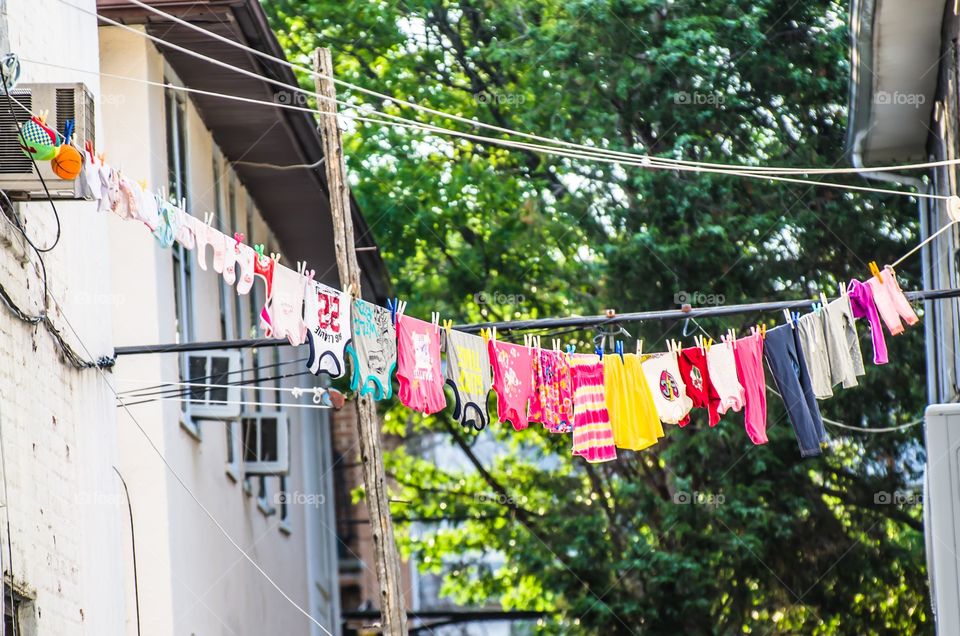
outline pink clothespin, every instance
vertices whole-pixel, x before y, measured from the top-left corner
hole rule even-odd
[[[240,243],[244,242],[245,236],[243,233],[237,232],[235,234],[234,232],[235,245],[235,249],[239,250]]]

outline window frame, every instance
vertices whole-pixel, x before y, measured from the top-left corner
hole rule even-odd
[[[259,411],[242,414],[241,419],[241,459],[245,476],[276,476],[282,474],[289,474],[290,464],[289,431],[289,419],[286,412],[279,410],[273,411]],[[269,461],[259,459],[262,455],[261,445],[263,441],[262,426],[261,422],[268,419],[276,419],[276,459]],[[248,421],[256,421],[257,429],[255,436],[257,447],[254,453],[258,459],[254,461],[248,461],[247,431],[246,426]]]

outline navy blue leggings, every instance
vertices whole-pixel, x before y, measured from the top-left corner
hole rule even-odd
[[[778,392],[782,395],[785,407],[799,444],[802,457],[821,455],[820,443],[826,441],[826,434],[804,357],[797,330],[786,324],[767,331],[764,347],[764,354],[774,379]]]

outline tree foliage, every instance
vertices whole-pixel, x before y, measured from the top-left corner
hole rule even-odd
[[[548,617],[534,629],[543,634],[929,633],[921,518],[917,506],[885,505],[876,493],[917,490],[922,454],[919,426],[889,435],[866,435],[831,427],[832,441],[822,458],[801,460],[793,433],[776,396],[769,395],[769,445],[752,447],[738,413],[709,430],[703,416],[646,452],[620,451],[617,462],[592,466],[570,456],[569,437],[548,435],[536,425],[520,433],[496,422],[480,433],[460,429],[446,413],[422,419],[395,405],[387,414],[387,428],[409,442],[388,456],[388,468],[398,484],[398,517],[433,521],[401,525],[403,547],[424,569],[443,575],[443,590],[455,603],[544,610]],[[345,138],[354,191],[411,314],[435,311],[461,321],[671,308],[680,292],[740,302],[835,293],[838,282],[868,275],[866,261],[890,262],[916,240],[915,205],[911,200],[708,173],[651,170],[544,155],[391,126],[353,123]],[[833,1],[741,0],[406,0],[402,2],[272,0],[264,4],[290,56],[305,63],[314,46],[332,46],[340,79],[391,95],[389,102],[343,90],[350,102],[474,133],[460,122],[399,106],[407,100],[491,124],[606,148],[709,162],[761,165],[830,167],[845,164],[845,119],[849,72],[846,4]],[[825,416],[852,425],[883,427],[917,419],[924,403],[922,334],[916,330],[889,341],[892,365],[870,368],[860,386],[821,404]],[[652,350],[692,325],[652,322],[626,327]],[[778,317],[759,315],[700,323],[710,334]],[[902,272],[905,288],[916,287],[916,263]],[[593,333],[559,334],[585,347]],[[676,503],[689,494],[701,503]]]

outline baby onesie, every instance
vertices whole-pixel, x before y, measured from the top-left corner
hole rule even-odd
[[[724,342],[719,342],[712,345],[707,353],[707,364],[712,384],[716,390],[720,401],[717,408],[719,415],[723,415],[729,410],[736,412],[743,408],[745,396],[743,387],[738,380],[735,358],[730,343]]]
[[[250,292],[255,278],[255,265],[258,255],[251,247],[243,243],[239,243],[234,239],[224,236],[224,261],[223,276],[226,283],[232,286],[237,280],[236,290],[239,295],[245,295]],[[215,251],[214,266],[218,263]],[[237,266],[241,267],[238,280]]]
[[[142,189],[136,184],[134,187],[134,195],[137,200],[135,206],[135,211],[136,218],[143,222],[152,232],[159,223],[159,201],[155,195]]]
[[[266,336],[278,339],[286,338],[292,346],[298,346],[304,342],[306,337],[307,327],[303,319],[303,308],[307,278],[299,273],[283,266],[274,268],[273,277],[272,296],[269,302],[271,328],[266,330]]]
[[[488,353],[494,379],[494,388],[497,394],[498,416],[501,422],[510,422],[515,430],[522,430],[528,427],[527,410],[528,403],[533,391],[532,360],[532,350],[527,347],[490,339],[488,343]]]
[[[351,380],[351,390],[359,390],[360,395],[372,395],[375,400],[389,399],[392,395],[392,376],[397,364],[397,350],[396,333],[389,310],[356,298],[352,303],[351,320],[352,339],[346,349],[353,370]]]
[[[767,331],[764,350],[764,356],[770,368],[778,393],[782,396],[784,405],[796,435],[802,457],[821,455],[820,444],[827,439],[819,409],[796,330],[787,325],[782,325]]]
[[[266,256],[262,257],[258,255],[254,260],[254,275],[260,278],[264,281],[266,294],[264,304],[259,314],[261,327],[266,333],[273,329],[272,325],[273,319],[271,313],[271,305],[273,290],[273,280],[275,271],[276,261],[272,258]]]
[[[855,326],[849,297],[844,293],[838,298],[828,303],[825,308],[825,330],[832,385],[842,384],[845,389],[858,385],[857,377],[865,374],[859,339]]]
[[[177,223],[176,240],[185,250],[193,250],[196,244],[195,237],[191,225],[187,222],[193,218],[182,210],[178,208],[175,213],[177,218]]]
[[[710,378],[706,354],[701,347],[689,347],[681,351],[678,360],[680,371],[680,376],[693,403],[693,408],[704,408],[708,410],[708,422],[711,427],[716,425],[720,419],[718,409],[720,402],[720,397]],[[689,421],[689,417],[680,423],[682,427]]]
[[[874,350],[874,364],[879,365],[888,363],[888,355],[879,315],[871,287],[857,280],[852,280],[848,287],[848,293],[854,318],[866,318],[870,329],[872,342]]]
[[[206,246],[210,245],[213,250],[214,256],[214,270],[219,273],[223,272],[225,242],[226,237],[219,231],[205,223],[200,219],[192,216],[192,222],[197,248],[197,261],[201,269],[207,271],[206,256]],[[215,267],[218,263],[220,268]]]
[[[83,198],[100,201],[102,194],[100,175],[100,169],[97,161],[90,151],[86,151],[82,153],[84,160],[81,177],[81,190]]]
[[[489,419],[487,398],[493,383],[489,356],[483,338],[454,330],[446,330],[443,344],[446,355],[445,381],[452,389],[454,398],[453,415],[463,426],[472,425],[475,430],[482,430],[487,424]]]
[[[866,283],[871,288],[878,313],[892,336],[900,335],[904,330],[901,318],[909,325],[915,325],[919,320],[900,287],[892,267],[886,266],[880,273],[881,281],[872,276]]]
[[[541,349],[535,349],[533,356],[534,391],[530,403],[528,419],[539,422],[551,433],[570,433],[573,425],[573,399],[568,358],[566,354],[556,351]]]
[[[744,425],[748,436],[755,445],[765,444],[768,440],[766,433],[766,387],[763,361],[764,339],[757,333],[744,338],[740,338],[732,343],[739,382],[744,387]]]
[[[119,188],[119,181],[115,181],[114,176],[115,172],[106,163],[100,163],[98,169],[100,184],[100,194],[98,206],[98,212],[107,212],[112,211],[111,197],[113,196],[112,191],[114,187]]]
[[[570,372],[574,395],[573,454],[580,456],[590,463],[609,461],[616,459],[616,450],[613,433],[605,400],[604,383],[604,366],[597,355],[574,354],[570,360]]]
[[[322,371],[334,378],[342,377],[346,371],[345,350],[351,339],[350,318],[350,298],[347,294],[312,280],[307,283],[304,312],[309,348],[307,366],[311,373],[318,376]]]
[[[613,435],[614,443],[617,448],[641,450],[657,443],[664,434],[639,358],[634,354],[619,355],[611,354],[603,357],[605,398]]]
[[[815,312],[802,316],[796,325],[805,360],[811,379],[815,395],[819,399],[827,399],[833,396],[829,359],[824,326],[824,316]]]
[[[641,364],[653,397],[657,412],[662,422],[670,424],[677,424],[687,416],[693,405],[692,400],[686,395],[685,386],[680,380],[680,373],[676,353],[657,353],[646,357]]]
[[[440,339],[439,326],[402,314],[397,317],[397,345],[398,359],[397,363],[398,395],[401,403],[413,410],[426,414],[436,413],[447,406],[443,390],[444,383],[441,370]]]

